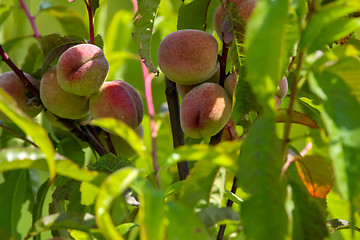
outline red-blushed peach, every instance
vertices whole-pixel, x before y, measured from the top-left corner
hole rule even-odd
[[[48,70],[42,77],[40,85],[40,97],[43,103],[47,110],[59,117],[69,119],[80,119],[86,116],[89,112],[89,98],[85,96],[79,96],[68,92],[63,90],[59,85],[57,79],[57,70],[56,66]]]
[[[66,91],[79,96],[89,96],[94,93],[97,92],[106,79],[109,69],[109,65],[102,49],[92,44],[79,44],[67,49],[59,58],[57,66],[57,76],[59,85]]]
[[[284,76],[279,82],[278,87],[278,91],[277,89],[276,95],[280,98],[282,98],[286,96],[288,91],[288,82],[286,76]]]
[[[246,23],[248,21],[252,13],[255,8],[258,1],[259,0],[245,0],[239,1],[233,0],[229,0],[229,2],[234,2],[238,7],[239,12],[240,16],[245,20]]]
[[[115,80],[113,81],[105,82],[98,92],[90,97],[90,111],[91,115],[95,118],[114,118],[122,121],[132,128],[136,128],[141,122],[143,118],[144,108],[142,100],[138,92],[129,84],[124,81],[120,80]]]
[[[191,90],[195,87],[203,83],[192,85],[185,85],[176,83],[176,86],[179,94],[182,98]],[[219,83],[220,77],[220,66],[218,69],[211,78],[204,82],[208,82]]]
[[[120,154],[128,158],[129,158],[133,157],[136,153],[136,151],[130,147],[130,146],[127,141],[123,138],[117,135],[110,133],[109,134],[110,138],[114,148],[117,154]],[[134,130],[140,138],[143,138],[143,127],[141,123],[137,128],[134,129]],[[99,137],[104,146],[108,146],[107,140],[106,140],[105,136],[104,131],[102,131],[99,133]]]
[[[30,93],[18,76],[13,72],[11,71],[0,74],[0,88],[1,88],[16,101],[18,107],[25,113],[30,117],[34,117],[40,113],[42,109],[40,106],[31,106],[30,101],[31,103],[31,98],[28,96]],[[34,78],[30,75],[26,73],[24,73],[25,76],[31,83],[36,89],[39,89],[39,81]],[[4,114],[0,112],[0,119],[5,122],[11,122],[11,120],[4,115]]]
[[[210,137],[219,132],[227,123],[232,113],[232,107],[231,100],[225,89],[218,84],[212,83],[203,83],[191,90],[184,98],[180,107],[180,120],[182,129],[186,135],[193,138]]]
[[[204,31],[189,29],[184,30],[179,30],[171,33],[164,38],[159,45],[158,54],[158,63],[161,70],[168,78],[174,82],[185,85],[191,85],[198,84],[207,80],[217,71],[219,65],[218,60],[218,45],[216,39],[210,34]]]

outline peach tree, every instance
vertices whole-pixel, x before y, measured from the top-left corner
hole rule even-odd
[[[191,240],[214,239],[357,239],[359,234],[360,188],[360,87],[360,2],[356,0],[156,0],[71,0],[65,1],[46,0],[0,1],[0,144],[0,239],[102,239]]]

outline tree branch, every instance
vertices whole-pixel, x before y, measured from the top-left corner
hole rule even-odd
[[[42,37],[41,36],[36,26],[35,21],[35,17],[30,14],[30,12],[27,7],[24,1],[25,0],[19,0],[21,8],[23,9],[30,23],[34,33],[34,37],[38,39],[38,38]]]

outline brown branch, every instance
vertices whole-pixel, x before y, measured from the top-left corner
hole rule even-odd
[[[2,61],[4,61],[15,73],[20,79],[23,83],[26,88],[28,89],[32,96],[37,98],[40,99],[39,92],[26,77],[24,74],[12,61],[3,48],[1,44],[0,45],[0,54]]]
[[[21,7],[24,11],[29,21],[34,33],[34,37],[38,39],[41,37],[41,36],[36,26],[35,21],[35,17],[30,14],[30,12],[27,7],[24,1],[25,0],[18,0],[20,1],[20,5]]]
[[[167,100],[169,111],[171,126],[172,131],[173,143],[174,148],[176,148],[180,146],[185,145],[184,133],[183,132],[180,123],[180,110],[178,93],[177,91],[176,84],[170,80],[166,77],[165,78],[166,88],[165,92]],[[189,173],[189,169],[188,162],[184,161],[177,164],[180,180],[184,180]]]

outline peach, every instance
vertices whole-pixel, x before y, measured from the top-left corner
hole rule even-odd
[[[40,97],[44,105],[49,111],[57,116],[68,119],[81,119],[89,113],[89,98],[84,96],[79,96],[68,92],[63,90],[59,85],[57,79],[57,70],[56,66],[48,70],[42,77],[40,85]]]
[[[11,71],[0,74],[0,87],[9,95],[15,100],[18,106],[21,110],[32,118],[39,114],[42,110],[41,106],[35,106],[31,105],[31,99],[28,95],[31,93],[27,89],[24,84],[18,76],[13,72]],[[24,73],[25,77],[30,81],[35,88],[39,89],[39,85],[40,85],[39,81],[34,78],[31,75]],[[6,122],[11,122],[11,120],[7,118],[4,114],[0,112],[0,119]]]
[[[98,93],[95,94],[90,97],[90,111],[91,115],[95,118],[114,118],[122,121],[132,128],[136,128],[141,123],[143,116],[144,108],[142,100],[138,92],[129,84],[121,80],[116,80],[114,81],[105,82]]]
[[[232,104],[228,94],[219,84],[211,83],[203,83],[191,90],[183,99],[180,109],[180,118],[181,126],[185,134],[192,138],[211,137],[220,131],[227,123],[232,113]]]
[[[106,79],[109,69],[109,65],[102,49],[92,44],[79,44],[67,49],[59,58],[57,66],[57,77],[60,87],[66,91],[79,96],[89,96],[92,94],[97,92]]]
[[[182,98],[191,90],[195,87],[201,84],[187,85],[180,84],[176,83],[176,86],[179,94]],[[220,66],[218,69],[211,78],[204,82],[208,82],[219,83],[220,77]]]
[[[288,89],[288,82],[286,76],[284,76],[279,82],[278,87],[278,91],[277,89],[276,96],[278,96],[279,98],[283,98],[287,95]]]
[[[159,45],[158,54],[158,63],[160,68],[167,77],[174,82],[185,85],[191,85],[198,84],[207,80],[217,71],[219,65],[218,60],[218,45],[216,39],[211,34],[199,30],[187,29],[185,30],[179,30],[171,33],[164,38]]]
[[[241,17],[246,21],[244,22],[248,22],[249,19],[258,1],[259,0],[239,0],[241,1],[233,0],[229,0],[229,2],[234,2],[238,7],[239,13]]]

